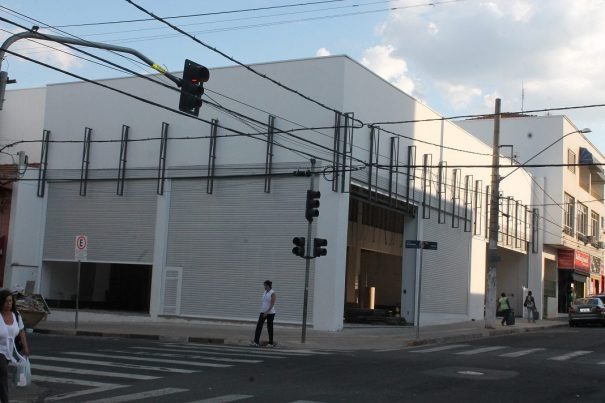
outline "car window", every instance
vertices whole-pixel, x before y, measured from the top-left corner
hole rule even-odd
[[[599,305],[599,299],[595,298],[579,298],[574,301],[574,303],[577,305]]]

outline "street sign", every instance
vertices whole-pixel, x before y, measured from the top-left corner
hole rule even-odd
[[[423,249],[430,250],[437,250],[437,242],[428,241],[424,241],[423,244]]]
[[[437,242],[430,241],[410,240],[406,240],[405,244],[405,248],[421,249],[432,250],[437,250]]]
[[[419,249],[421,246],[421,241],[417,240],[406,240],[405,244],[405,248],[410,248]]]
[[[80,234],[75,237],[75,260],[80,261],[86,261],[87,259],[87,255],[88,239],[86,235]]]

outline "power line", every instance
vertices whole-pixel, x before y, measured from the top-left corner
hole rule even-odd
[[[298,3],[274,6],[261,7],[223,11],[190,14],[162,17],[164,19],[178,19],[203,16],[219,15],[228,14],[276,9],[296,7],[319,4],[341,2],[345,0],[325,0],[323,1],[319,1],[302,3]],[[60,28],[91,26],[101,25],[120,24],[138,22],[154,21],[156,18],[145,18],[143,19],[135,19],[111,21],[97,22],[64,25],[56,26]]]
[[[211,46],[198,39],[194,36],[184,31],[178,27],[161,18],[130,0],[124,0],[126,1],[135,7],[159,21],[167,25],[178,32],[188,37],[197,43],[239,65],[256,75],[273,83],[278,86],[303,98],[325,109],[341,115],[343,113],[318,101],[296,90],[289,87],[270,77],[265,74],[259,72],[247,65],[228,55],[214,47]],[[356,119],[353,120],[361,123],[363,128],[363,122]]]

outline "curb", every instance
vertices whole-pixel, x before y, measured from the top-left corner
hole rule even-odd
[[[34,333],[45,334],[50,334],[68,336],[76,336],[99,337],[116,338],[139,339],[157,341],[163,341],[172,342],[176,341],[203,344],[225,344],[225,338],[175,336],[166,336],[149,334],[131,333],[117,333],[93,331],[57,329],[34,329]]]
[[[561,324],[546,325],[542,325],[529,328],[497,329],[487,329],[483,331],[458,335],[414,340],[410,341],[405,344],[407,347],[411,347],[432,344],[438,344],[456,342],[479,339],[481,338],[494,337],[515,334],[546,330],[548,329],[562,327],[567,327],[568,323],[559,323]]]

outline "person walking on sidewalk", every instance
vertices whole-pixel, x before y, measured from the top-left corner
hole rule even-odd
[[[502,322],[501,323],[503,327],[507,321],[508,317],[510,314],[510,304],[507,297],[505,293],[503,292],[500,297],[498,302],[499,304],[499,309],[501,312],[503,316]]]
[[[0,352],[4,359],[0,358],[0,402],[5,403],[9,403],[9,398],[8,394],[9,388],[8,362],[16,363],[14,355],[15,349],[15,338],[18,336],[21,342],[22,348],[21,354],[28,357],[30,353],[25,334],[23,320],[18,316],[14,299],[10,290],[4,289],[0,291],[1,314],[2,318],[0,322]]]
[[[528,291],[528,294],[524,302],[524,305],[527,309],[527,315],[528,323],[533,322],[531,323],[535,323],[535,316],[534,312],[536,308],[535,304],[535,300],[533,296],[532,295],[532,291]]]
[[[265,320],[267,321],[267,329],[269,336],[269,340],[267,347],[275,347],[273,336],[273,324],[276,311],[275,308],[276,298],[276,294],[272,287],[272,283],[269,279],[264,282],[264,287],[265,291],[262,297],[261,304],[261,309],[256,328],[254,340],[251,344],[251,346],[258,347],[260,346],[260,338]]]

